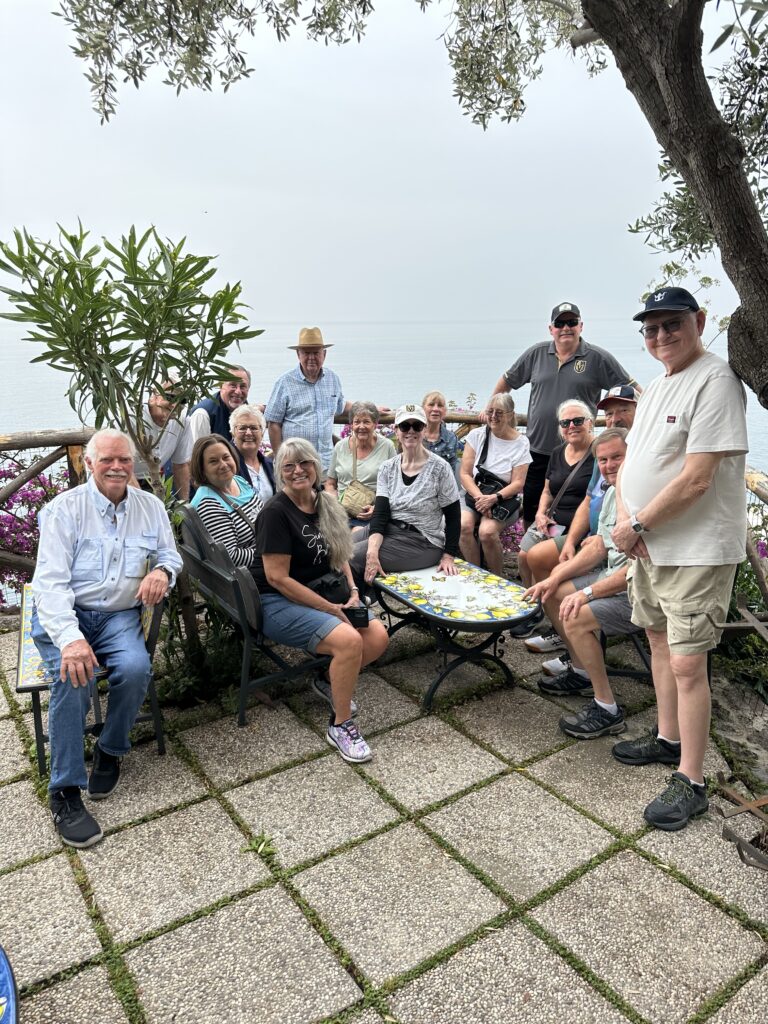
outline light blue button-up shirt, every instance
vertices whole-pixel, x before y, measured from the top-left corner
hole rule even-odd
[[[299,365],[280,377],[275,384],[264,414],[266,421],[281,424],[283,441],[295,437],[309,440],[319,453],[324,470],[328,469],[333,449],[333,424],[334,416],[342,413],[345,405],[340,379],[333,371],[323,369],[317,381],[309,381],[304,375]]]
[[[53,642],[60,650],[68,644],[83,639],[74,609],[78,608],[108,612],[120,611],[139,606],[136,593],[142,578],[153,568],[164,566],[172,572],[171,586],[182,566],[164,506],[155,496],[133,487],[128,487],[126,497],[116,506],[101,493],[92,478],[85,484],[58,495],[39,513],[40,539],[32,588],[39,621]]]

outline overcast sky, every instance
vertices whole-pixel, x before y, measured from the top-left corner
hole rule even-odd
[[[553,303],[567,297],[580,303],[587,319],[625,317],[662,261],[625,230],[629,221],[649,210],[657,191],[657,144],[614,68],[590,80],[580,60],[558,53],[549,60],[545,75],[529,89],[523,122],[480,130],[458,111],[441,34],[447,7],[437,4],[422,15],[414,0],[386,0],[372,16],[363,43],[330,48],[299,38],[278,45],[265,26],[249,47],[255,74],[226,93],[187,92],[178,97],[155,76],[138,91],[124,85],[116,118],[103,127],[92,109],[83,64],[71,53],[66,25],[50,13],[55,0],[1,0],[0,43],[4,154],[0,167],[0,238],[20,225],[45,238],[80,219],[98,237],[152,224],[173,240],[186,234],[191,251],[216,255],[223,276],[241,280],[255,322],[321,323],[325,321],[546,319]]]

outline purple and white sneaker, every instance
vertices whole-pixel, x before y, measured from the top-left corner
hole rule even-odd
[[[360,763],[369,761],[372,757],[371,750],[359,731],[353,720],[349,720],[337,725],[331,721],[328,727],[326,738],[330,746],[336,747],[342,758],[346,761],[352,763]]]

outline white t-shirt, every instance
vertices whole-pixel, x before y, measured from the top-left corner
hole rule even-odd
[[[639,398],[635,421],[627,439],[628,450],[621,477],[622,501],[630,514],[636,514],[681,473],[687,454],[725,451],[708,490],[686,512],[643,535],[653,565],[721,565],[738,563],[744,559],[746,534],[745,462],[748,443],[746,424],[746,395],[742,384],[724,360],[707,352],[683,371],[654,379]]]
[[[527,465],[531,463],[530,446],[527,436],[519,435],[516,439],[508,440],[499,438],[490,433],[488,452],[482,464],[485,468],[507,482],[511,480],[513,470],[520,465]],[[474,476],[477,469],[485,440],[486,426],[481,426],[470,431],[465,439],[475,452],[475,459],[472,472]]]
[[[179,414],[181,421],[174,419],[168,421],[159,442],[154,445],[153,453],[158,460],[161,468],[170,460],[175,464],[182,464],[190,461],[194,439],[188,427],[188,423],[183,420],[183,409]],[[144,422],[148,435],[156,441],[162,428],[156,425],[152,419],[148,408],[145,404],[144,415]],[[149,479],[149,471],[145,462],[137,458],[134,469],[136,479]]]

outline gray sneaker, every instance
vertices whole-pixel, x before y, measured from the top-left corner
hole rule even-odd
[[[336,725],[331,721],[328,727],[326,738],[329,745],[336,748],[344,760],[351,763],[360,763],[370,761],[373,757],[370,749],[351,718],[345,722]]]
[[[525,647],[529,650],[535,653],[546,654],[565,649],[565,643],[556,631],[552,630],[541,635],[531,637],[525,641]]]
[[[335,711],[333,703],[331,687],[330,682],[323,677],[317,676],[312,680],[312,688],[314,692],[324,700],[332,711]],[[351,717],[354,718],[358,715],[358,707],[355,701],[351,700],[350,704],[351,708]]]
[[[644,809],[644,818],[648,823],[663,831],[675,831],[683,829],[688,823],[690,819],[703,813],[708,809],[708,800],[706,786],[693,785],[687,777],[679,772],[673,772],[668,781],[667,789]]]
[[[613,756],[621,763],[634,766],[658,763],[678,766],[680,759],[680,744],[673,745],[658,739],[656,729],[649,731],[637,739],[621,741],[613,746],[612,751]]]
[[[593,699],[576,713],[563,715],[559,722],[559,727],[563,733],[574,738],[586,740],[595,739],[605,735],[612,735],[621,733],[627,728],[622,709],[618,708],[617,714],[612,714],[602,707]]]

